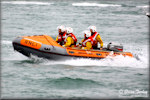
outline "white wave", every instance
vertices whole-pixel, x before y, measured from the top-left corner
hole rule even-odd
[[[38,5],[50,5],[54,3],[45,2],[41,2],[33,1],[4,1],[1,3],[12,4],[17,4],[30,5],[35,5],[33,4]]]
[[[137,6],[135,7],[144,8],[149,8],[149,6],[147,5],[143,6]]]
[[[7,57],[2,57],[2,61],[16,61],[14,60],[20,61],[29,59],[29,58],[20,53],[16,51],[16,52],[13,53],[6,56]]]
[[[109,4],[102,4],[92,3],[88,3],[84,2],[86,3],[74,3],[71,5],[76,6],[93,6],[106,7],[113,6],[111,7],[120,6],[122,5]]]
[[[4,40],[0,41],[3,43],[1,44],[12,44],[12,41]]]
[[[58,64],[75,66],[97,66],[99,67],[104,66],[119,67],[125,67],[140,68],[148,68],[148,61],[145,60],[147,59],[143,59],[144,61],[137,60],[136,58],[126,57],[125,57],[121,55],[115,57],[111,57],[111,56],[104,59],[99,59],[101,60],[95,59],[83,59],[85,58],[72,59],[64,61],[49,61],[44,64],[49,65],[54,65]]]
[[[140,68],[148,68],[149,64],[148,58],[142,55],[139,55],[138,57],[139,59],[129,57],[125,57],[121,55],[114,57],[108,56],[107,58],[103,59],[98,59],[82,58],[73,59],[61,61],[54,61],[41,58],[34,56],[31,57],[32,60],[34,60],[34,62],[38,62],[45,65],[62,65],[79,66],[95,66],[100,67],[104,66],[117,67],[123,67]],[[29,58],[17,52],[12,53],[14,54],[9,55],[9,57],[4,57],[3,56],[2,61],[11,61],[18,60],[16,61],[24,60],[28,60],[26,59],[30,60]]]

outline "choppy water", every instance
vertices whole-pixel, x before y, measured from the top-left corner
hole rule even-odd
[[[148,74],[149,62],[149,18],[145,14],[149,8],[149,0],[92,0],[94,1],[87,0],[75,1],[71,0],[57,1],[51,0],[43,1],[45,0],[31,1],[3,1],[1,3],[1,25],[2,23],[1,30],[2,34],[1,41],[1,98],[52,98],[56,99],[65,98],[118,98],[147,97],[149,88]],[[25,35],[35,35],[46,34],[56,38],[58,33],[56,27],[61,24],[72,27],[74,29],[74,33],[77,37],[79,41],[84,37],[82,33],[89,25],[95,25],[97,29],[101,36],[105,46],[110,42],[120,43],[124,45],[124,51],[132,52],[136,58],[132,58],[119,56],[112,58],[109,57],[105,59],[100,60],[84,59],[78,59],[76,60],[72,59],[64,61],[51,61],[33,56],[32,59],[30,59],[13,50],[12,41],[15,37]]]

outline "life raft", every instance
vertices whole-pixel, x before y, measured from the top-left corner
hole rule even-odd
[[[96,50],[92,49],[88,50],[80,49],[76,47],[73,48],[69,47],[66,48],[60,45],[51,37],[47,35],[34,35],[32,36],[21,36],[14,39],[12,43],[15,50],[19,52],[28,57],[31,57],[31,55],[35,55],[39,57],[45,58],[53,60],[61,60],[73,58],[94,58],[98,59],[105,58],[108,56],[115,56],[120,55],[132,57],[134,56],[129,52],[120,52],[106,49],[100,50]]]

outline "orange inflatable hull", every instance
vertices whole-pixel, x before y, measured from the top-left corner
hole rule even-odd
[[[106,50],[95,50],[91,49],[89,50],[85,50],[77,48],[73,48],[69,47],[65,48],[60,45],[51,37],[47,35],[35,35],[33,36],[24,36],[18,37],[13,41],[13,45],[14,49],[15,50],[21,53],[26,56],[30,57],[32,55],[36,55],[36,56],[45,58],[55,60],[75,58],[94,58],[98,59],[105,58],[108,56],[112,56],[113,57],[119,55],[127,56],[132,57],[134,56],[129,52],[117,52],[111,51],[104,49]]]
[[[66,48],[68,54],[72,56],[84,57],[95,58],[106,58],[108,56],[115,56],[120,55],[133,57],[134,56],[130,53],[128,52],[115,52],[111,51],[99,50],[86,50],[76,49],[70,48]]]

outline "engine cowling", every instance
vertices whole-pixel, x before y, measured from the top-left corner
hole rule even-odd
[[[107,49],[111,51],[119,52],[123,52],[123,46],[120,44],[118,44],[110,42],[107,46]]]

